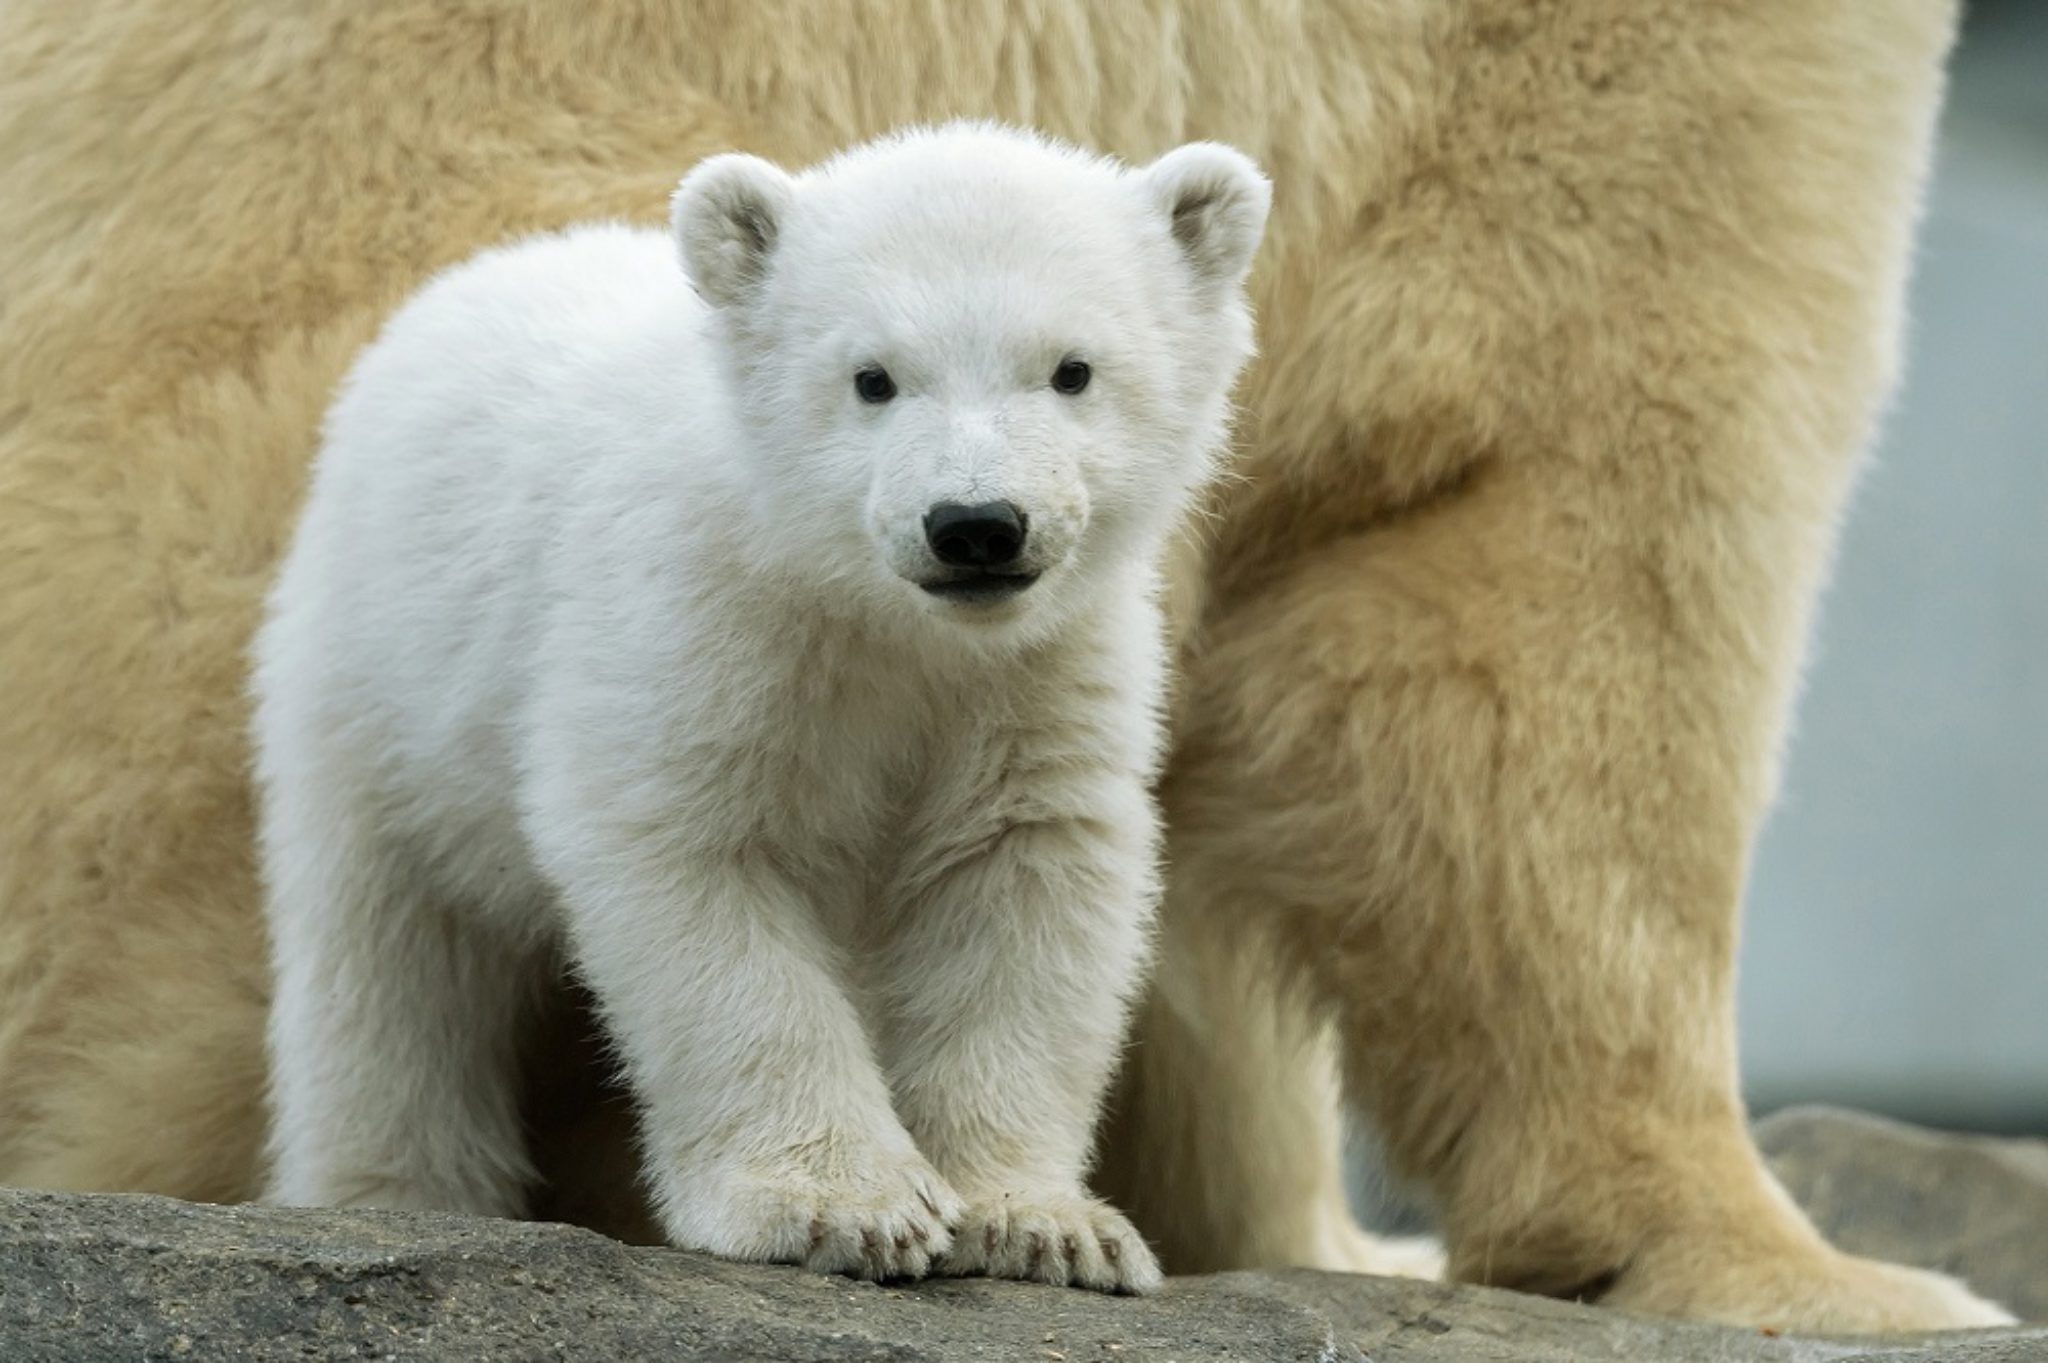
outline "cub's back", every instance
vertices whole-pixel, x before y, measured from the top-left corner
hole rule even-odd
[[[704,315],[664,234],[610,223],[530,239],[484,253],[436,277],[397,312],[350,372],[328,417],[313,484],[323,512],[345,512],[373,499],[389,504],[455,490],[462,496],[442,511],[478,519],[505,495],[564,481],[588,453],[646,435],[646,404],[674,394],[674,375],[654,375],[660,392],[650,393],[635,371],[658,367],[653,351],[690,343]]]
[[[665,234],[601,224],[491,250],[438,276],[401,308],[357,361],[330,412],[299,529],[278,578],[257,650],[258,727],[265,767],[347,764],[349,778],[389,800],[478,805],[462,823],[496,823],[504,813],[517,739],[510,729],[522,710],[546,600],[547,548],[573,510],[581,471],[597,460],[633,459],[659,428],[647,404],[675,404],[678,365],[660,359],[693,343],[705,311],[688,287]]]

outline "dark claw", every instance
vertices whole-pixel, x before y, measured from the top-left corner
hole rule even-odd
[[[810,1246],[815,1249],[821,1245],[826,1235],[826,1226],[822,1218],[813,1218],[809,1225]]]
[[[1120,1247],[1113,1241],[1104,1239],[1099,1242],[1106,1260],[1113,1264],[1119,1261],[1120,1255]]]

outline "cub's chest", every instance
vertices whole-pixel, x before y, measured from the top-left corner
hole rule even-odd
[[[720,693],[683,706],[679,754],[690,769],[684,777],[706,804],[747,825],[745,834],[791,849],[866,845],[885,838],[911,804],[938,754],[954,748],[961,724],[974,718],[948,706],[915,664],[854,654],[824,645],[791,649],[787,663],[717,687]]]

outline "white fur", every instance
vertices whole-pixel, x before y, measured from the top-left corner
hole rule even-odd
[[[674,236],[602,224],[491,251],[430,283],[363,355],[332,412],[299,533],[270,601],[255,676],[262,843],[277,980],[272,1022],[274,1198],[292,1202],[519,1212],[530,1175],[514,1095],[518,1028],[562,954],[598,995],[642,1111],[647,1171],[672,1240],[723,1254],[881,1276],[976,1271],[1143,1291],[1158,1269],[1126,1221],[1082,1190],[1092,1126],[1147,952],[1158,838],[1146,787],[1157,757],[1164,664],[1154,562],[1225,440],[1228,391],[1252,344],[1242,286],[1268,207],[1266,182],[1237,152],[1198,144],[1136,171],[1000,128],[960,124],[870,144],[796,177],[742,155],[704,162],[677,192]],[[1002,499],[1024,509],[1037,585],[995,605],[936,598],[921,517],[936,502]],[[894,402],[863,404],[852,376],[877,362],[896,378]],[[1084,393],[1054,392],[1049,375],[1070,354],[1094,366]]]

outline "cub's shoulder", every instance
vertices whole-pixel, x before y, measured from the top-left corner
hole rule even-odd
[[[484,251],[433,276],[391,320],[384,339],[443,337],[458,329],[500,344],[526,342],[558,344],[585,332],[612,331],[657,312],[696,311],[702,306],[689,287],[670,241],[662,232],[616,223],[596,223],[519,239]]]

